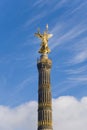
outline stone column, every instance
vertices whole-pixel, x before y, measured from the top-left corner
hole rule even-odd
[[[50,76],[50,72],[52,64],[52,62],[49,58],[48,60],[48,56],[43,54],[37,62],[38,74],[38,79],[39,77],[38,82],[38,130],[52,130],[52,102],[51,91]]]

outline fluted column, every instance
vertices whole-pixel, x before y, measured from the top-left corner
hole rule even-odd
[[[39,79],[38,84],[38,130],[52,130],[52,103],[51,99],[52,101],[51,92],[50,77],[50,72],[52,64],[52,61],[49,59],[48,59],[47,55],[43,55],[39,58],[41,59],[37,61],[38,75]]]

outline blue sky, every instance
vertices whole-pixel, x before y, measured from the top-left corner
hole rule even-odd
[[[46,1],[40,0],[35,1],[33,0],[14,0],[16,1],[10,0],[1,0],[0,3],[0,105],[3,105],[13,107],[17,106],[26,102],[34,100],[37,101],[38,83],[37,58],[41,57],[38,53],[40,46],[40,40],[33,36],[36,31],[37,33],[37,28],[40,27],[42,33],[45,29],[46,24],[50,25],[49,26],[49,32],[53,34],[53,37],[49,41],[49,47],[51,48],[51,52],[48,57],[52,59],[53,66],[52,64],[51,78],[52,94],[53,98],[56,98],[60,96],[73,96],[80,100],[82,97],[87,96],[87,0],[72,0],[74,1],[68,0],[44,0]]]

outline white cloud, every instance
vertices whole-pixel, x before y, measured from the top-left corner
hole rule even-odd
[[[83,38],[82,36],[81,38],[78,38],[78,41],[73,42],[73,44],[70,44],[69,46],[66,47],[67,50],[69,51],[72,52],[72,54],[69,60],[68,61],[67,63],[68,63],[68,65],[73,65],[73,64],[83,63],[83,62],[87,61],[87,38],[85,37]],[[84,31],[81,32],[84,32],[85,31],[85,29],[83,29]],[[80,36],[78,35],[78,36]],[[87,30],[87,29],[86,29]]]
[[[80,77],[68,78],[69,80],[79,82],[81,85],[81,83],[85,83],[86,82],[87,84],[87,75],[85,76],[80,76],[82,77],[78,76]]]
[[[44,12],[42,12],[38,14],[37,13],[35,17],[34,15],[34,19],[33,16],[31,19],[27,20],[23,26],[26,27],[30,26],[31,24],[37,21],[38,21],[43,18],[46,14],[45,10]]]
[[[74,57],[69,61],[69,63],[76,64],[81,63],[87,61],[87,52],[86,47],[85,49],[81,51],[77,51],[75,55],[76,56],[72,56]]]
[[[64,130],[86,130],[87,128],[87,122],[86,124],[87,120],[87,97],[82,98],[81,101],[79,101],[73,97],[66,96],[68,97],[61,97],[53,101],[54,103],[53,102],[54,110],[54,128],[55,130],[59,129]]]
[[[53,99],[53,129],[58,130],[58,129],[65,130],[87,130],[87,97],[83,97],[79,102],[75,97],[65,96],[63,96],[56,99]],[[19,106],[15,108],[11,108],[4,106],[0,106],[0,130],[33,130],[37,129],[37,102],[30,102]]]
[[[58,46],[62,44],[66,44],[70,41],[75,40],[75,38],[79,37],[81,35],[86,31],[87,31],[87,29],[85,25],[80,23],[81,24],[76,25],[76,26],[69,29],[68,30],[67,32],[66,28],[67,28],[66,24],[60,23],[61,24],[58,23],[53,29],[51,32],[52,32],[53,36],[52,40],[50,41],[51,49],[53,49]],[[66,31],[64,32],[64,28]],[[55,44],[53,44],[54,42],[55,40]],[[79,41],[80,43],[81,38]],[[68,45],[71,46],[71,44]],[[63,31],[64,33],[62,33]]]
[[[46,1],[40,0],[39,0],[35,2],[33,6],[37,6],[42,7],[47,4],[47,5],[50,4],[55,3],[53,1],[49,2],[49,0],[44,0]]]
[[[57,0],[54,10],[58,10],[56,9],[60,8],[70,0],[61,0],[58,2]]]
[[[84,9],[84,7],[87,3],[87,1],[86,1],[84,2],[83,2],[73,10],[72,11],[71,13],[76,13],[76,12],[81,10],[83,7]]]
[[[77,69],[68,69],[64,71],[68,74],[72,74],[70,75],[75,74],[73,75],[80,74],[84,74],[87,70],[87,65],[84,65],[84,66],[76,68]]]
[[[87,58],[87,53],[86,52],[82,52],[76,56],[74,60],[76,62],[74,63],[79,63],[84,62]]]
[[[37,103],[35,102],[31,102],[24,104],[15,108],[11,108],[3,106],[0,106],[0,130],[27,130],[31,129],[32,130],[36,129],[36,115]]]

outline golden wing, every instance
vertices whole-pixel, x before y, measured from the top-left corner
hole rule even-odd
[[[54,35],[52,34],[48,34],[48,39],[52,37]]]
[[[42,39],[42,35],[38,33],[35,33],[35,36],[41,39]]]

